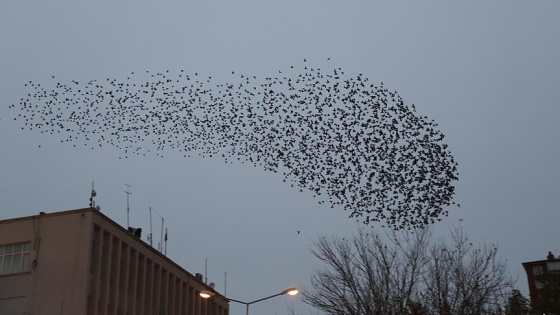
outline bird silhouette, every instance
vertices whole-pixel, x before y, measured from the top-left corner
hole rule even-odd
[[[447,214],[455,193],[454,183],[458,180],[457,164],[435,122],[427,117],[418,115],[414,106],[407,106],[397,92],[388,90],[383,84],[373,84],[361,74],[349,76],[340,68],[324,71],[304,59],[301,71],[292,65],[288,70],[275,71],[276,75],[259,80],[256,76],[241,75],[230,82],[213,83],[211,78],[195,73],[191,75],[186,71],[132,72],[123,79],[109,78],[100,80],[60,82],[53,77],[48,88],[31,81],[25,84],[29,92],[11,109],[20,110],[13,120],[19,121],[24,128],[58,136],[60,141],[95,149],[108,145],[118,148],[122,154],[119,158],[154,154],[162,158],[167,150],[179,151],[185,156],[220,157],[227,163],[250,163],[267,171],[277,172],[294,187],[301,191],[308,191],[321,203],[342,209],[365,224],[381,221],[395,229],[420,227],[433,223]]]

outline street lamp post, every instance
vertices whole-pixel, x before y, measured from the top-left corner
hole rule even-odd
[[[295,288],[290,288],[283,291],[279,293],[269,296],[255,300],[250,302],[246,302],[229,298],[226,299],[229,301],[234,302],[246,305],[246,315],[249,315],[249,306],[252,304],[265,300],[278,296],[287,294],[290,295],[294,296],[294,295],[298,294],[299,290],[298,289],[294,287]],[[201,293],[200,291],[200,296],[204,298],[208,298],[212,296],[214,294],[208,294],[210,293],[206,291],[202,291]]]

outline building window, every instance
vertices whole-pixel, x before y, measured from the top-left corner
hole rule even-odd
[[[560,273],[560,261],[556,262],[547,262],[547,268],[548,272],[555,273]]]
[[[10,244],[4,245],[0,245],[0,276],[3,275],[18,274],[16,273],[28,272],[30,269],[30,242],[25,242],[23,243]]]
[[[535,281],[534,284],[535,284],[535,288],[538,290],[543,289],[545,287],[544,283],[539,281]]]
[[[536,265],[532,267],[533,271],[533,274],[536,275],[542,275],[543,273],[543,269],[541,265]]]

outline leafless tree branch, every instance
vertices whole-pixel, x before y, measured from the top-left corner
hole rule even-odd
[[[506,296],[514,282],[507,276],[505,263],[498,258],[498,246],[483,244],[477,247],[470,242],[460,227],[455,227],[450,230],[450,236],[444,240],[433,240],[433,231],[429,228],[412,230],[407,232],[390,231],[382,234],[368,230],[362,229],[350,239],[321,236],[313,242],[310,248],[311,253],[325,264],[323,268],[315,270],[311,278],[311,288],[303,292],[303,301],[330,315],[386,315],[421,314],[464,315],[490,314],[504,305]]]

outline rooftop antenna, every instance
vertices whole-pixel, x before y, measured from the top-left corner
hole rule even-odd
[[[148,235],[148,240],[150,244],[151,247],[153,247],[153,241],[152,224],[152,211],[151,207],[149,207],[149,211],[150,227],[150,233]]]
[[[159,251],[162,252],[163,252],[163,235],[164,223],[164,219],[162,216],[161,220],[162,218],[161,227],[161,234],[160,243],[161,245]]]
[[[93,208],[95,207],[95,204],[94,197],[96,197],[96,191],[94,189],[94,181],[92,181],[92,186],[90,198],[89,201],[90,199],[90,207]]]
[[[127,202],[127,227],[130,227],[129,220],[129,214],[130,210],[129,205],[129,197],[131,194],[129,190],[131,187],[130,185],[126,184],[125,185],[127,190],[125,191]]]
[[[154,211],[161,219],[161,236],[160,241],[158,244],[158,252],[159,250],[162,254],[164,250],[163,246],[164,248],[164,219],[159,212],[154,209]],[[165,237],[165,241],[167,241],[167,237]],[[150,206],[150,210],[151,212],[151,208]],[[151,221],[151,218],[150,219]],[[167,236],[167,233],[166,234]]]
[[[207,273],[208,267],[208,260],[209,259],[205,258],[205,268],[204,283],[208,285],[209,286],[214,289],[215,287],[215,283],[213,282],[208,283]]]
[[[168,236],[167,232],[168,232],[166,227],[165,232],[165,239],[164,237],[165,247],[164,254],[166,257],[167,253],[167,237],[168,239],[167,235]]]

